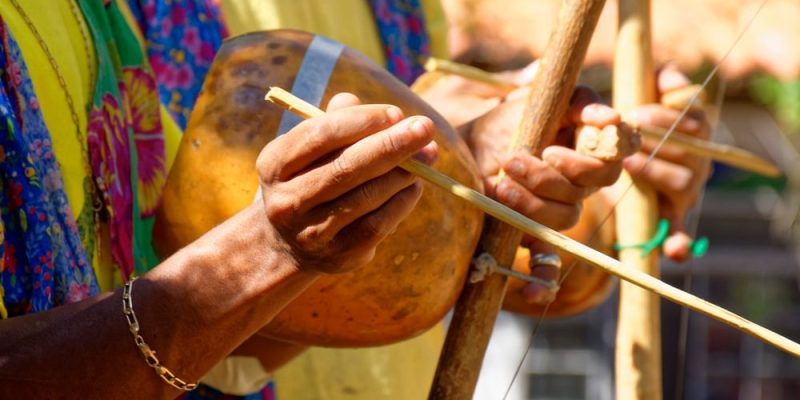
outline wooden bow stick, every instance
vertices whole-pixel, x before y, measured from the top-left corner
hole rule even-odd
[[[521,231],[571,254],[580,259],[622,279],[659,295],[671,301],[716,319],[800,358],[800,345],[778,334],[745,319],[727,310],[667,284],[654,277],[627,267],[617,260],[593,249],[566,236],[534,221],[498,202],[413,159],[402,162],[400,167],[424,179],[442,189]],[[323,111],[280,88],[271,88],[265,99],[304,118],[310,118],[324,115]]]
[[[556,25],[534,81],[534,89],[529,94],[518,131],[513,135],[509,148],[510,152],[524,150],[539,157],[545,147],[553,142],[560,127],[560,122],[567,109],[583,63],[587,49],[604,4],[606,0],[570,0],[563,2]],[[492,274],[480,282],[466,283],[456,304],[428,399],[472,399],[485,354],[497,316],[501,308],[509,278],[501,274]],[[501,219],[487,218],[478,251],[495,259],[498,266],[511,266],[523,234]]]
[[[768,177],[780,177],[782,173],[778,167],[750,152],[735,147],[706,141],[678,131],[673,131],[667,139],[667,143],[683,149],[691,154],[704,157],[732,166]],[[518,87],[498,78],[492,74],[474,67],[446,60],[431,58],[426,63],[425,67],[427,71],[461,76],[465,78],[485,83],[494,86],[506,92],[510,92]],[[644,137],[660,141],[666,133],[666,130],[660,127],[646,124],[638,124],[626,121],[626,125]],[[694,85],[687,90],[700,90],[698,85]]]
[[[658,400],[662,399],[662,369],[660,299],[656,295],[625,282],[620,282],[619,307],[615,353],[615,385],[617,398],[637,400],[649,399]],[[615,109],[625,112],[644,104],[656,102],[654,66],[652,58],[650,32],[650,0],[620,0],[618,9],[619,25],[615,53],[613,76],[613,104]],[[625,244],[644,243],[652,239],[657,229],[658,207],[656,191],[624,170],[615,184],[624,195],[618,202],[615,214],[618,242]],[[638,247],[619,250],[619,260],[631,270],[637,270],[656,278],[660,277],[659,252],[654,251],[644,256]]]

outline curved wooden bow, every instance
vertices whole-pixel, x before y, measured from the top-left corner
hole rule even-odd
[[[510,151],[524,149],[536,155],[540,154],[544,147],[553,141],[577,81],[590,40],[604,5],[605,0],[576,0],[567,2],[562,5],[557,26],[552,35],[547,49],[540,62],[539,70],[534,81],[534,88],[529,95],[520,129],[510,143]],[[501,307],[507,284],[507,276],[494,273],[481,282],[466,284],[456,305],[429,396],[430,399],[472,399],[484,356],[497,315]],[[521,232],[498,220],[489,218],[486,223],[479,251],[490,254],[500,266],[512,265],[516,251],[522,237]]]

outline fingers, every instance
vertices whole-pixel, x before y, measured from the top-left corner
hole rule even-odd
[[[327,112],[335,111],[343,108],[356,106],[362,104],[359,98],[353,94],[345,92],[334,95],[332,98],[331,98],[326,109]]]
[[[546,199],[540,196],[534,195],[528,190],[518,183],[510,179],[503,179],[494,187],[494,195],[497,200],[532,219],[556,230],[565,229],[572,226],[577,222],[580,212],[581,207],[580,203],[568,204]]]
[[[543,151],[542,159],[556,169],[574,184],[586,187],[596,188],[613,184],[617,180],[622,167],[622,161],[604,161],[591,157],[580,154],[573,150],[558,146],[549,146]]]
[[[565,229],[573,226],[579,217],[582,201],[600,187],[612,184],[617,179],[622,167],[622,161],[607,162],[579,154],[573,150],[557,146],[551,146],[545,149],[542,160],[521,151],[501,156],[501,164],[509,179],[487,185],[487,192],[499,201],[534,220],[556,229]]]
[[[666,257],[675,262],[684,262],[689,260],[691,256],[691,247],[693,242],[691,237],[683,230],[679,230],[670,234],[669,236],[663,245],[663,252]]]
[[[664,254],[670,259],[677,262],[682,262],[688,260],[691,254],[692,239],[686,232],[684,221],[688,210],[696,201],[699,188],[706,179],[707,173],[697,172],[686,166],[659,159],[654,159],[647,165],[647,156],[642,153],[638,153],[624,160],[624,167],[633,175],[650,183],[659,194],[659,200],[660,216],[668,220],[670,225],[670,235],[663,245]]]
[[[345,248],[350,248],[350,252],[342,255],[347,259],[343,262],[361,265],[370,261],[374,257],[375,247],[387,236],[395,231],[400,222],[411,213],[422,194],[422,183],[418,180],[396,194],[379,208],[357,220],[340,231],[333,242]]]
[[[398,107],[386,105],[364,105],[340,109],[320,117],[306,120],[284,135],[269,143],[259,156],[258,165],[264,168],[264,176],[272,176],[280,180],[286,180],[307,167],[322,157],[393,125],[402,119],[403,113]],[[340,102],[352,101],[344,96]]]
[[[552,290],[541,285],[533,283],[529,283],[522,288],[522,296],[525,301],[532,304],[546,304],[554,300],[557,294],[557,290]],[[560,276],[560,268],[550,265],[539,265],[531,267],[530,275],[546,281],[559,282]]]
[[[432,121],[425,117],[413,117],[400,121],[402,113],[397,107],[385,105],[362,105],[354,95],[340,94],[331,99],[328,113],[300,124],[287,134],[267,145],[259,157],[257,164],[267,218],[277,238],[287,245],[287,252],[303,267],[325,272],[343,272],[361,265],[373,257],[376,245],[391,232],[413,209],[421,194],[422,184],[416,177],[397,166],[412,156],[426,163],[434,162],[438,147],[433,143],[434,129]]]
[[[568,204],[573,204],[581,201],[591,193],[590,189],[576,185],[545,162],[523,152],[516,152],[506,156],[503,165],[504,171],[515,181],[520,184],[526,189],[540,197]]]
[[[649,104],[637,108],[629,112],[625,116],[625,120],[640,125],[650,125],[666,129],[671,128],[674,122],[680,115],[680,111],[670,109],[657,104]],[[705,120],[691,117],[685,117],[681,119],[676,128],[679,132],[702,138],[708,138],[710,135],[710,128]]]
[[[624,164],[625,169],[633,176],[645,180],[658,192],[665,197],[675,206],[681,208],[687,208],[695,201],[695,197],[687,198],[685,194],[694,192],[697,178],[691,169],[681,165],[658,159],[654,159],[650,160],[648,165],[647,156],[643,153],[637,153],[625,159]]]
[[[415,154],[432,140],[434,134],[432,121],[425,117],[411,117],[378,133],[367,137],[340,152],[330,160],[307,171],[287,185],[287,190],[302,190],[306,188],[315,188],[307,193],[311,196],[304,201],[307,207],[312,207],[330,201],[369,180],[384,174]]]
[[[560,283],[561,277],[561,267],[549,264],[536,264],[536,255],[543,254],[557,254],[553,246],[547,243],[536,240],[527,240],[527,246],[531,254],[530,267],[530,275],[549,282]],[[525,301],[531,304],[538,304],[543,305],[553,301],[558,293],[558,289],[551,289],[539,284],[531,283],[522,288],[522,296]]]
[[[570,99],[568,109],[562,120],[562,126],[576,126],[581,124],[582,114],[585,108],[590,105],[595,104],[599,106],[602,100],[597,93],[588,87],[578,85],[575,89]]]
[[[659,93],[664,93],[669,91],[683,88],[691,85],[691,81],[679,69],[676,64],[666,64],[657,75],[657,87]]]
[[[310,210],[306,229],[299,234],[300,240],[318,239],[323,242],[331,240],[338,234],[340,230],[354,221],[384,205],[397,193],[414,184],[418,180],[415,176],[399,168],[395,168],[386,174],[361,185],[335,200]]]

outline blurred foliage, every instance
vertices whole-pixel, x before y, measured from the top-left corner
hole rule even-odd
[[[794,291],[792,281],[775,281],[767,279],[756,279],[750,278],[737,278],[732,282],[731,293],[732,307],[756,323],[766,323],[776,316],[784,313],[786,308],[796,301],[792,295]]]
[[[768,107],[774,114],[781,125],[785,128],[786,132],[793,134],[800,134],[800,80],[782,81],[775,77],[762,73],[754,76],[750,79],[749,85],[750,93],[754,100]]]
[[[714,165],[713,173],[708,182],[708,186],[716,189],[736,191],[740,190],[749,191],[757,187],[769,187],[778,192],[782,192],[786,188],[787,182],[786,177],[771,178],[744,171],[715,162]]]

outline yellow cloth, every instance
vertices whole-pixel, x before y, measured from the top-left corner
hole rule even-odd
[[[232,36],[254,31],[277,29],[294,29],[317,33],[331,38],[361,52],[380,65],[385,65],[384,55],[371,10],[366,0],[343,0],[329,1],[307,0],[221,0],[223,17]],[[431,50],[433,57],[448,58],[446,35],[447,25],[441,5],[438,0],[422,0],[427,29],[431,40]]]
[[[278,399],[306,400],[371,399],[393,400],[420,399],[426,398],[435,372],[437,360],[444,341],[444,327],[438,323],[433,329],[415,338],[392,345],[372,348],[354,349],[335,349],[313,348],[274,373]]]
[[[83,182],[86,176],[84,147],[79,140],[71,112],[56,73],[47,57],[42,45],[9,0],[0,0],[0,13],[19,45],[39,101],[45,122],[50,132],[54,150],[64,182],[64,189],[74,216],[80,215],[84,204]],[[17,0],[50,51],[60,74],[74,103],[81,136],[85,138],[87,130],[88,107],[93,99],[94,84],[91,80],[89,66],[96,64],[94,48],[88,28],[76,3],[72,0],[57,0],[39,1]],[[119,272],[111,266],[109,235],[105,234],[102,241],[103,247],[100,251],[100,258],[95,255],[94,269],[100,289],[104,291],[111,290],[122,281]],[[166,112],[162,112],[167,154],[167,167],[172,165],[182,133]],[[125,1],[117,1],[124,13],[129,14]]]

